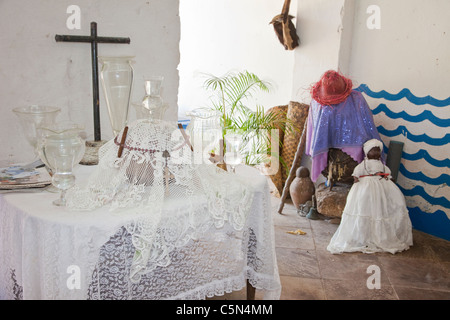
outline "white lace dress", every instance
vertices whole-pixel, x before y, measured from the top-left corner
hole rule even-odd
[[[359,182],[354,183],[348,194],[340,225],[328,245],[327,250],[334,254],[338,253],[359,251],[367,253],[381,252],[385,251],[393,254],[407,249],[413,244],[412,235],[412,226],[403,194],[394,182],[390,180],[390,170],[381,161],[366,159],[354,169],[353,176],[359,177]],[[380,175],[373,175],[379,172],[388,174],[386,179]]]

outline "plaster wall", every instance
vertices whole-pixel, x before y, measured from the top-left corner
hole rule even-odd
[[[298,33],[302,41],[301,45],[294,52],[295,57],[293,72],[293,78],[291,100],[309,104],[311,100],[309,91],[311,86],[320,79],[321,75],[328,69],[338,69],[339,65],[339,50],[341,42],[342,32],[342,17],[345,0],[303,0],[298,2],[297,7],[297,27]]]
[[[93,140],[93,114],[90,45],[85,43],[64,43],[55,41],[55,34],[82,35],[90,35],[90,21],[98,22],[98,36],[130,37],[131,44],[98,44],[98,55],[128,55],[135,56],[134,68],[135,72],[132,99],[141,99],[144,94],[144,78],[153,75],[164,75],[163,98],[170,104],[165,118],[176,120],[178,112],[177,101],[179,78],[178,74],[180,29],[178,0],[78,0],[74,1],[60,0],[1,0],[0,5],[0,94],[0,135],[2,139],[0,151],[0,159],[6,159],[10,162],[18,162],[27,161],[33,158],[33,150],[26,142],[21,130],[18,120],[11,110],[17,106],[25,106],[33,104],[54,105],[63,109],[58,119],[69,119],[85,125],[87,138]],[[109,140],[112,136],[112,131],[109,121],[106,104],[100,83],[100,99],[102,139]],[[67,13],[67,8],[71,5],[77,5],[80,9],[80,29],[68,29],[67,22],[73,13]],[[135,116],[134,110],[130,110],[130,120]]]

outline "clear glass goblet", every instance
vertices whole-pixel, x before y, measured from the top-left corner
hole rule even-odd
[[[225,135],[226,150],[224,158],[225,163],[230,166],[233,173],[235,173],[235,167],[241,163],[243,159],[240,150],[242,142],[242,136],[236,133],[231,133],[233,134],[229,134]]]
[[[61,110],[59,107],[38,105],[30,105],[32,106],[18,107],[12,109],[19,119],[20,124],[24,135],[29,144],[33,147],[34,155],[34,160],[39,156],[37,148],[37,143],[38,137],[37,128],[43,126],[47,126],[55,123],[57,115],[59,114]]]
[[[66,201],[65,196],[68,189],[74,186],[75,182],[75,176],[73,172],[74,167],[80,162],[83,157],[85,150],[85,140],[79,135],[83,131],[83,127],[73,122],[63,122],[52,125],[39,128],[40,134],[40,139],[38,139],[38,147],[40,158],[52,171],[52,185],[61,190],[60,197],[52,203],[57,206],[66,206]]]

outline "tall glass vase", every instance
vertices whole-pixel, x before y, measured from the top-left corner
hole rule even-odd
[[[133,80],[133,66],[132,68],[133,57],[125,56],[119,56],[117,57],[99,57],[102,64],[101,73],[101,79],[109,114],[111,124],[114,135],[117,136],[123,128],[127,125],[131,92]]]

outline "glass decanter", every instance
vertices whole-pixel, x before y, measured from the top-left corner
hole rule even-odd
[[[41,159],[52,171],[52,185],[61,190],[60,197],[52,203],[57,206],[65,206],[66,202],[65,195],[68,189],[74,186],[75,182],[75,176],[73,172],[74,167],[80,162],[83,157],[85,150],[85,141],[80,135],[84,127],[69,121],[65,121],[51,125],[39,127],[38,151]]]
[[[102,63],[101,74],[101,79],[109,114],[111,124],[114,135],[117,136],[123,128],[127,125],[131,92],[133,80],[133,69],[132,65],[133,61],[133,57],[123,56],[117,57],[99,57],[99,59]]]
[[[164,79],[162,76],[154,76],[146,79],[144,83],[145,95],[140,103],[133,103],[134,108],[135,107],[137,119],[141,119],[162,120],[165,112],[168,106],[163,100],[161,96],[162,83]]]

